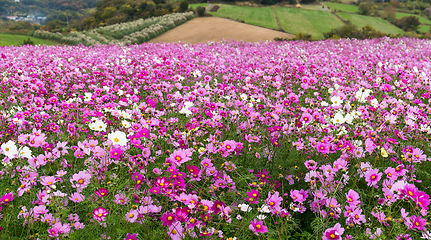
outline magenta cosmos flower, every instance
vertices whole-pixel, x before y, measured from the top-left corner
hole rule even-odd
[[[137,237],[138,233],[133,234],[127,233],[126,239],[125,237],[124,240],[139,240]]]
[[[249,228],[254,234],[259,235],[259,233],[266,233],[268,231],[266,226],[263,225],[263,221],[257,221],[257,219],[254,219],[249,226]]]
[[[341,240],[342,238],[341,236],[344,232],[344,228],[342,228],[340,223],[336,223],[334,227],[326,229],[322,237],[322,240]]]
[[[98,197],[104,197],[109,195],[108,190],[103,188],[100,188],[94,192],[96,193]]]

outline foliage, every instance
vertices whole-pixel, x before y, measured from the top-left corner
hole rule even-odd
[[[371,15],[373,11],[373,5],[367,2],[363,2],[358,5],[358,12],[363,15]]]
[[[388,36],[387,35],[379,31],[368,25],[365,26],[360,29],[355,25],[349,22],[349,23],[339,28],[335,29],[332,30],[326,33],[324,33],[324,37],[327,39],[349,38],[364,39],[380,38],[386,36]]]
[[[419,19],[415,16],[407,16],[401,18],[396,21],[396,25],[405,31],[416,31],[418,28],[420,24]]]
[[[180,10],[182,11],[186,11],[187,10],[189,5],[187,0],[182,0],[180,6]]]
[[[197,8],[197,12],[199,16],[203,16],[205,14],[206,8],[201,6],[198,6]]]
[[[35,44],[29,37],[28,39],[23,41],[23,43],[20,43],[19,46],[31,45],[35,45]]]

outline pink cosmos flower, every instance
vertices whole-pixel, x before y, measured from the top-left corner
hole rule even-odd
[[[72,201],[76,203],[78,203],[84,200],[86,198],[83,195],[77,192],[76,192],[72,194],[70,194],[72,195],[68,198]]]
[[[271,192],[268,192],[268,197],[265,201],[265,203],[269,208],[274,210],[279,211],[281,210],[280,205],[281,207],[281,203],[283,200],[283,198],[279,196],[279,192],[277,190],[275,193],[271,195]]]
[[[13,200],[14,200],[14,198],[13,193],[8,193],[4,195],[3,195],[0,200],[0,204],[3,205],[3,204],[5,205],[9,203]]]
[[[267,227],[268,226],[263,225],[263,220],[257,221],[257,219],[253,219],[255,220],[252,220],[250,226],[249,224],[249,228],[255,235],[259,235],[259,233],[263,233],[261,234],[268,232]]]
[[[190,155],[191,157],[191,154],[187,154],[189,153],[185,150],[175,150],[170,156],[168,159],[177,166],[179,166],[183,163],[187,162],[191,160]]]
[[[260,194],[257,190],[253,189],[251,191],[247,192],[248,197],[245,197],[245,200],[248,202],[255,204],[259,203],[258,199],[260,195]]]
[[[426,225],[426,219],[423,219],[419,217],[421,216],[417,217],[414,214],[412,217],[411,215],[412,229],[419,229],[417,230],[421,231],[425,230],[424,226]]]
[[[350,206],[355,206],[361,203],[360,198],[358,193],[351,189],[350,189],[346,195],[347,201],[348,202]]]
[[[124,193],[119,193],[121,194],[116,194],[115,196],[115,200],[112,200],[117,204],[119,204],[124,205],[128,203],[128,199]]]
[[[135,222],[137,219],[139,215],[138,211],[137,211],[133,209],[132,209],[127,213],[126,214],[126,221],[130,222],[131,223]]]
[[[376,186],[376,185],[380,180],[383,173],[379,173],[378,169],[371,169],[365,173],[365,179],[367,183],[368,186]]]
[[[112,147],[109,151],[110,157],[115,159],[117,162],[120,158],[121,154],[123,154],[124,151],[122,150],[120,146],[116,148],[114,147]]]
[[[52,176],[42,176],[40,181],[43,186],[50,186],[54,185],[57,181],[56,177]]]
[[[162,216],[161,220],[163,224],[163,226],[171,226],[173,223],[177,221],[176,216],[175,214],[168,212],[167,212]]]
[[[413,201],[416,198],[419,191],[415,185],[413,184],[407,184],[405,185],[403,190],[401,190],[402,194],[403,194],[408,197],[412,199]]]
[[[259,181],[268,182],[269,178],[271,178],[271,176],[269,176],[269,171],[265,170],[267,169],[262,169],[262,171],[257,171],[257,174],[256,172],[255,177],[259,179]]]
[[[344,232],[344,228],[342,228],[340,223],[336,223],[334,227],[326,229],[324,233],[323,232],[322,240],[340,240],[343,238],[341,237]]]
[[[100,222],[105,220],[107,215],[110,213],[104,208],[100,207],[96,209],[93,212],[93,218],[98,221]]]
[[[180,240],[184,238],[184,230],[180,221],[179,223],[178,221],[173,223],[169,226],[168,232],[169,238],[170,236],[172,240]]]
[[[72,187],[77,188],[78,192],[80,192],[90,184],[91,174],[89,174],[84,171],[80,171],[79,173],[73,175],[70,181],[72,183]]]

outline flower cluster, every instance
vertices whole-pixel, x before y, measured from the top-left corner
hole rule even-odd
[[[0,51],[0,206],[0,236],[30,239],[66,238],[75,239],[191,239],[301,238],[342,239],[431,239],[429,223],[430,139],[431,127],[430,42],[425,40],[383,38],[370,40],[330,40],[318,42],[227,42],[200,44],[147,44],[127,46],[109,45],[92,46],[6,47]],[[156,24],[175,24],[186,16],[178,14],[178,19],[158,19]],[[103,29],[121,30],[120,24]],[[151,27],[139,22],[140,31]],[[85,36],[97,36],[95,31]]]

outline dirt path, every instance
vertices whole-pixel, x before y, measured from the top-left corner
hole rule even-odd
[[[179,42],[177,41],[192,43],[205,43],[210,41],[234,40],[238,41],[242,40],[246,42],[255,42],[274,39],[274,37],[287,38],[292,39],[294,35],[269,29],[236,22],[236,21],[215,17],[202,17],[193,19],[159,36],[149,41],[150,42]]]

